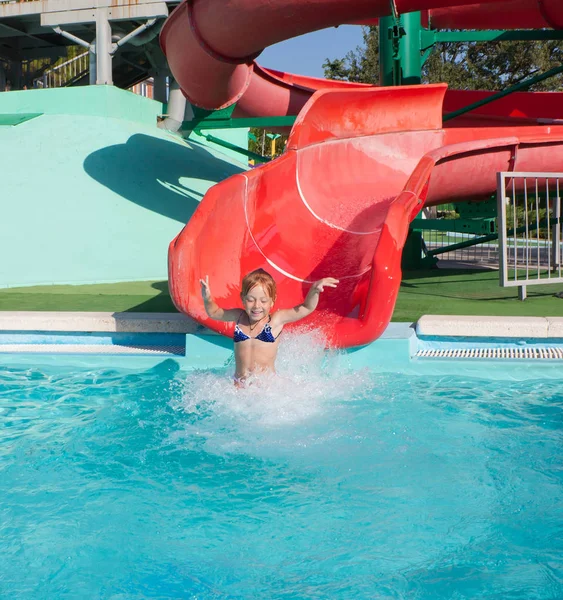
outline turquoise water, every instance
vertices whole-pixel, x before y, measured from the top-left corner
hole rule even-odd
[[[120,599],[161,598],[225,599],[274,598],[559,599],[563,597],[563,488],[562,445],[563,387],[557,378],[511,381],[463,375],[463,367],[452,362],[444,375],[352,372],[319,356],[300,369],[297,363],[280,378],[240,392],[233,389],[229,370],[187,373],[170,360],[148,370],[0,366],[0,598]]]

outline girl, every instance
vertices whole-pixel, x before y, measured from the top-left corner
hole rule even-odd
[[[236,387],[243,387],[249,376],[262,372],[275,372],[274,366],[279,343],[279,337],[285,324],[298,321],[312,313],[317,307],[320,293],[327,287],[335,288],[339,280],[332,278],[323,278],[312,285],[303,303],[290,309],[283,309],[271,313],[276,297],[276,284],[272,276],[261,268],[246,275],[242,282],[241,298],[244,308],[222,309],[214,302],[209,285],[209,276],[200,280],[202,296],[207,314],[210,318],[227,322],[236,322],[234,333],[234,349],[236,365],[235,382]]]

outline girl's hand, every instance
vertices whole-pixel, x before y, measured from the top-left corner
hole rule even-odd
[[[329,278],[324,278],[316,282],[312,286],[311,291],[314,292],[319,293],[323,292],[325,287],[329,287],[336,288],[339,282],[340,281],[334,278],[328,277]]]
[[[209,285],[209,276],[207,275],[205,279],[206,280],[202,279],[199,280],[201,287],[201,293],[204,301],[209,301],[213,298],[212,297]]]

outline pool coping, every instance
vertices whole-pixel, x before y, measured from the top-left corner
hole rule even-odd
[[[0,331],[80,332],[133,333],[159,333],[220,335],[197,323],[194,319],[180,313],[101,312],[13,311],[0,312]],[[390,322],[380,339],[407,339],[414,335],[421,336],[511,338],[563,338],[563,317],[514,317],[451,315],[424,315],[416,323],[404,322]]]
[[[189,317],[179,313],[58,312],[0,311],[0,364],[57,364],[57,357],[64,355],[64,362],[87,368],[94,364],[135,368],[139,365],[155,365],[171,359],[183,369],[223,368],[232,361],[232,340],[204,327]],[[471,359],[476,373],[493,359],[516,359],[516,374],[526,375],[526,364],[542,363],[546,366],[563,363],[563,317],[501,317],[426,315],[417,322],[391,322],[377,340],[364,346],[349,348],[338,356],[351,368],[410,370],[438,368],[452,359]]]
[[[416,323],[416,336],[470,337],[543,339],[558,338],[563,338],[563,317],[512,317],[432,315],[424,315]]]
[[[181,334],[204,333],[215,334],[189,317],[180,313],[109,312],[67,312],[45,311],[2,311],[0,315],[0,331],[88,332],[127,333],[172,333]]]

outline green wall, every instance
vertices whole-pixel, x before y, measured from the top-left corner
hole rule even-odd
[[[112,87],[94,86],[79,88],[36,90],[0,93],[0,115],[43,114],[15,126],[0,126],[0,163],[2,171],[0,201],[0,287],[69,283],[73,284],[167,279],[167,246],[188,220],[209,187],[220,180],[246,169],[244,164],[196,141],[185,141],[156,127],[156,118],[162,111],[161,104]],[[228,141],[246,146],[247,130],[221,132]]]

